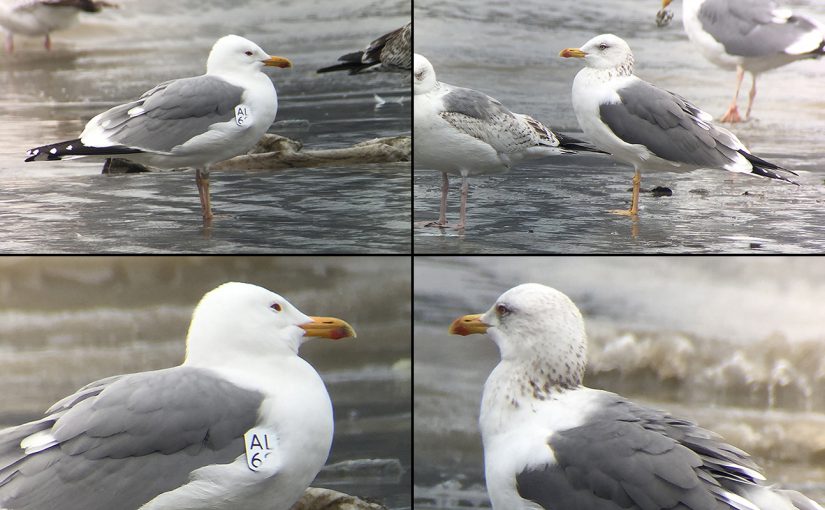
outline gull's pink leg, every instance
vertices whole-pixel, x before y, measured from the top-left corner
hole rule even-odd
[[[752,107],[753,102],[756,94],[756,78],[757,80],[756,74],[752,73],[752,86],[749,95],[749,100],[745,118],[746,120],[749,119],[751,113]]]

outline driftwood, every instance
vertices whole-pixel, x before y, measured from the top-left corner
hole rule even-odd
[[[243,155],[212,165],[209,170],[229,171],[234,170],[268,170],[304,167],[338,166],[352,164],[379,163],[410,161],[411,147],[411,139],[407,136],[381,138],[365,141],[348,148],[320,150],[302,150],[302,143],[277,135],[267,134],[249,154]],[[103,168],[103,173],[131,173],[153,171],[148,167],[118,158],[114,158],[106,161]]]
[[[316,488],[310,487],[304,493],[300,500],[293,506],[291,510],[387,510],[387,507],[379,503],[367,501],[347,494],[328,489]]]

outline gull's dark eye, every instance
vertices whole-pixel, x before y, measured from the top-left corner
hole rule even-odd
[[[282,309],[281,305],[278,303],[273,303],[271,306],[272,309],[278,312],[280,312]]]
[[[504,316],[510,313],[511,313],[511,311],[506,305],[502,304],[498,304],[496,307],[496,311],[499,316]]]
[[[245,50],[245,55],[250,56],[254,55],[253,54],[253,52],[249,50],[247,50],[246,52]]]
[[[604,50],[605,50],[609,47],[608,44],[604,43],[602,43],[599,45],[599,49],[603,51]]]

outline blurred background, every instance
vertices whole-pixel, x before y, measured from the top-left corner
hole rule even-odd
[[[616,392],[641,403],[664,409],[723,435],[727,441],[751,453],[766,471],[769,481],[800,490],[821,503],[825,500],[825,328],[825,257],[636,257],[416,257],[414,268],[414,416],[414,505],[422,509],[490,508],[484,485],[482,447],[477,424],[482,385],[500,357],[495,344],[485,336],[452,337],[446,333],[451,321],[462,314],[485,312],[505,290],[524,282],[540,282],[565,292],[583,312],[589,339],[589,362],[584,384]]]
[[[411,480],[410,287],[410,257],[84,257],[0,257],[0,403],[0,428],[38,418],[54,402],[90,382],[111,375],[164,368],[179,364],[183,359],[186,333],[192,311],[203,294],[226,281],[242,281],[259,285],[282,295],[304,313],[340,317],[356,328],[358,339],[337,342],[315,341],[304,344],[300,354],[318,370],[327,385],[335,410],[335,435],[330,459],[313,486],[326,487],[363,497],[376,498],[392,509],[409,509]]]
[[[7,252],[193,252],[284,251],[313,252],[410,252],[410,164],[406,162],[255,172],[215,172],[212,176],[212,202],[218,216],[208,239],[203,237],[193,171],[100,177],[102,162],[72,161],[23,164],[27,148],[77,137],[93,115],[139,96],[162,81],[203,74],[209,50],[218,38],[231,33],[246,37],[271,54],[290,58],[293,69],[267,69],[279,95],[279,110],[271,132],[302,141],[306,150],[344,148],[372,138],[411,135],[410,77],[395,72],[350,76],[345,73],[316,74],[316,69],[334,64],[342,54],[364,49],[371,41],[411,21],[410,1],[332,0],[292,1],[248,0],[118,0],[119,9],[106,9],[96,14],[82,14],[78,25],[52,34],[53,50],[44,51],[42,37],[16,36],[14,53],[0,53],[0,129],[0,201],[5,205],[0,220],[0,250]],[[375,93],[388,102],[377,108]]]

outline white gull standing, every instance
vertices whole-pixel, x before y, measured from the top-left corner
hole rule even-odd
[[[45,36],[44,45],[47,51],[51,49],[50,32],[65,29],[76,23],[80,12],[96,13],[101,11],[103,7],[116,7],[116,5],[105,1],[93,0],[0,0],[0,24],[7,33],[5,41],[6,51],[10,53],[14,50],[13,35],[17,33],[29,36]]]
[[[327,459],[333,435],[332,404],[319,374],[297,354],[301,344],[310,337],[337,339],[356,336],[351,326],[340,319],[306,316],[281,296],[255,285],[231,282],[207,293],[196,307],[189,328],[185,361],[179,367],[110,377],[88,385],[53,405],[42,419],[0,431],[0,508],[7,510],[197,510],[288,510],[312,481]]]
[[[441,227],[447,226],[446,211],[449,186],[448,174],[460,175],[462,179],[459,230],[466,226],[466,207],[468,195],[468,177],[506,172],[513,165],[523,160],[574,152],[578,150],[593,151],[577,140],[556,133],[528,115],[513,113],[497,100],[479,91],[438,82],[433,67],[425,57],[414,54],[414,160],[417,167],[442,171],[441,201],[439,219],[426,225]]]
[[[160,168],[195,167],[203,220],[208,223],[213,218],[209,190],[209,165],[246,153],[259,141],[274,121],[277,111],[277,94],[271,79],[261,71],[264,66],[291,67],[291,62],[286,58],[269,55],[253,42],[236,35],[227,35],[217,41],[209,54],[206,73],[200,76],[167,81],[146,92],[138,99],[113,108],[94,117],[86,125],[80,138],[30,149],[26,161],[51,160],[80,157],[118,157]]]
[[[711,116],[677,94],[661,89],[635,76],[633,55],[626,41],[612,34],[603,34],[593,38],[580,48],[568,48],[561,51],[559,56],[584,59],[586,67],[577,73],[572,86],[572,98],[575,114],[584,133],[595,146],[609,153],[617,160],[634,166],[635,171],[630,209],[612,212],[636,217],[638,213],[639,190],[642,170],[661,170],[670,171],[712,168],[794,182],[777,172],[795,173],[753,155],[733,133],[711,123]]]
[[[462,335],[487,333],[498,346],[502,358],[485,383],[479,420],[484,449],[485,472],[487,488],[494,510],[822,510],[818,504],[797,492],[777,489],[767,485],[760,469],[745,452],[724,442],[720,436],[668,413],[636,404],[614,393],[583,387],[582,380],[586,365],[586,336],[583,318],[574,303],[564,294],[543,284],[522,284],[502,294],[485,314],[461,316],[450,326],[450,333]]]
[[[757,74],[803,59],[825,56],[825,26],[810,17],[794,13],[790,9],[781,7],[773,0],[683,0],[683,24],[688,37],[707,59],[719,67],[737,70],[737,81],[735,94],[729,108],[720,120],[724,122],[739,122],[743,120],[739,113],[737,105],[740,88],[746,71],[753,77],[744,121],[749,118],[756,93]],[[662,6],[663,11],[673,0],[663,0]]]

